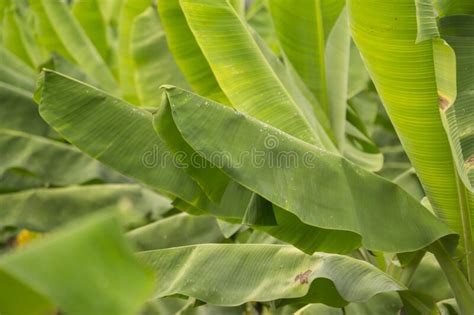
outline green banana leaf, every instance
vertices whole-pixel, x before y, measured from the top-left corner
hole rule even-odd
[[[321,145],[321,140],[303,113],[266,60],[252,36],[247,25],[241,19],[229,3],[205,0],[193,1],[181,0],[180,2],[183,13],[194,36],[209,64],[220,86],[235,108],[268,124],[274,126],[299,138],[310,143]]]
[[[329,112],[328,87],[326,77],[325,46],[326,41],[344,5],[344,1],[339,0],[335,1],[316,1],[308,0],[302,1],[295,6],[292,2],[281,0],[269,1],[269,7],[272,18],[279,41],[286,55],[306,84],[312,91],[327,113]],[[298,23],[293,23],[290,21],[298,21]]]
[[[327,43],[325,47],[326,63],[326,78],[327,85],[328,113],[330,118],[332,129],[336,139],[337,144],[340,149],[344,148],[346,112],[349,82],[348,84],[349,75],[350,53],[351,42],[346,10],[344,8],[338,18],[327,39]]]
[[[176,61],[188,82],[195,91],[201,95],[217,101],[223,104],[229,104],[227,97],[222,91],[206,59],[196,41],[186,21],[186,19],[181,9],[179,0],[169,0],[167,1],[159,1],[157,4],[158,11],[165,31],[169,47]]]
[[[32,99],[31,94],[26,92],[23,90],[6,83],[0,82],[0,128],[12,129],[42,136],[46,136],[50,134],[50,128],[41,118],[38,112],[38,108]]]
[[[36,74],[32,68],[14,54],[4,47],[0,46],[0,60],[2,60],[0,67],[0,128],[13,129],[44,136],[50,134],[50,129],[47,125],[41,118],[38,113],[37,107],[31,99],[35,88],[35,84]]]
[[[470,70],[474,64],[474,59],[473,55],[474,49],[474,16],[463,15],[465,16],[451,16],[445,17],[440,20],[440,28],[441,36],[452,50],[447,48],[442,52],[438,51],[435,55],[437,64],[442,63],[447,63],[445,71],[438,72],[439,67],[436,67],[437,75],[444,75],[451,74],[446,77],[451,82],[440,82],[444,85],[439,84],[439,89],[443,89],[446,93],[444,97],[452,100],[440,107],[442,120],[446,129],[452,149],[459,176],[462,181],[471,194],[474,193],[474,132],[472,128],[474,124],[474,109],[472,105],[474,98],[471,91],[473,90],[474,86],[473,82],[474,76]],[[444,57],[449,60],[439,60]],[[436,45],[435,48],[444,49]],[[454,98],[447,96],[454,94]],[[447,55],[442,56],[444,51]]]
[[[83,70],[97,81],[103,89],[113,94],[119,94],[118,85],[107,65],[79,23],[74,17],[65,3],[60,1],[39,0],[30,2],[31,8],[35,14],[39,41],[48,49],[52,52],[56,51],[65,58],[80,65]]]
[[[136,17],[132,26],[131,35],[131,47],[135,71],[136,86],[138,98],[142,106],[151,107],[158,107],[161,99],[161,95],[159,87],[164,84],[171,84],[185,88],[189,87],[174,60],[167,45],[166,36],[160,23],[159,17],[154,7],[150,7],[140,15]]]
[[[409,285],[410,290],[431,296],[436,302],[451,298],[453,297],[451,290],[441,269],[440,268],[433,255],[427,253],[417,268]]]
[[[137,249],[142,251],[197,244],[208,243],[221,243],[225,239],[218,226],[215,218],[206,216],[191,216],[185,213],[180,213],[137,228],[127,233],[128,239],[134,244]]]
[[[435,0],[434,3],[438,12],[441,16],[450,15],[465,14],[474,15],[474,3],[469,0],[454,0],[450,1],[446,0]]]
[[[347,107],[346,112],[344,123],[346,124],[345,131],[345,141],[342,149],[344,157],[370,171],[378,171],[382,169],[384,161],[383,155],[371,138],[365,124],[362,119],[363,112],[359,113],[355,108],[356,107],[349,104]]]
[[[399,294],[405,292],[404,290],[398,294],[394,292],[387,292],[379,294],[373,297],[366,302],[358,303],[351,303],[345,307],[344,306],[345,315],[363,315],[372,314],[395,315],[400,315],[403,305],[400,299]]]
[[[98,3],[103,17],[108,25],[113,28],[116,28],[120,16],[120,12],[122,8],[123,4],[125,0],[116,0],[112,1],[99,1]]]
[[[431,204],[437,215],[455,231],[462,235],[463,230],[461,223],[455,169],[449,143],[441,121],[438,104],[439,100],[433,58],[433,46],[430,40],[415,44],[418,32],[416,4],[411,0],[390,0],[386,1],[366,0],[349,0],[348,10],[353,38],[359,49],[374,83],[404,147],[418,175]]]
[[[363,61],[357,48],[357,47],[351,39],[350,54],[350,60],[348,86],[348,99],[351,99],[358,94],[363,91],[367,90],[370,80],[369,74],[368,74]]]
[[[94,0],[77,0],[73,2],[72,13],[79,23],[85,32],[87,36],[93,44],[104,61],[107,61],[109,57],[109,48],[110,44],[109,41],[107,25],[100,9],[100,1]]]
[[[278,56],[280,52],[280,49],[272,23],[270,14],[264,0],[254,0],[249,6],[246,11],[245,18],[248,24],[266,43],[272,50]]]
[[[329,119],[324,112],[317,100],[313,95],[293,68],[289,63],[283,62],[275,55],[262,39],[257,34],[252,33],[253,38],[259,47],[266,60],[271,67],[273,71],[290,95],[321,140],[323,147],[332,152],[338,152],[332,140],[333,133],[331,129]]]
[[[175,153],[185,171],[193,177],[210,199],[216,201],[218,205],[208,205],[208,209],[211,214],[224,219],[237,219],[244,224],[251,224],[254,228],[267,233],[279,239],[290,243],[308,253],[319,251],[346,253],[358,247],[360,240],[352,237],[351,232],[341,231],[335,231],[313,227],[300,221],[297,217],[277,207],[271,208],[266,207],[269,203],[265,200],[261,203],[262,198],[245,188],[232,181],[216,167],[204,159],[185,142],[175,124],[172,117],[169,97],[164,97],[163,102],[155,116],[154,126],[160,136],[167,144],[171,151]],[[313,235],[309,239],[307,235]]]
[[[232,181],[226,187],[218,204],[211,202],[193,179],[187,175],[166,144],[159,139],[153,129],[151,114],[110,96],[89,86],[50,71],[45,71],[36,98],[40,105],[40,110],[45,120],[76,146],[85,152],[120,172],[155,188],[183,199],[180,209],[193,214],[211,214],[234,223],[241,223],[254,193]],[[294,215],[284,213],[277,217],[279,225],[272,228],[267,226],[257,227],[278,238],[291,243],[309,253],[319,250],[341,253],[347,253],[360,245],[359,237],[347,240],[348,235],[354,236],[352,232],[326,230],[303,223]],[[124,130],[119,136],[110,130]],[[108,119],[113,112],[114,120]],[[69,101],[63,101],[65,96]],[[107,105],[103,106],[102,99]]]
[[[439,32],[435,13],[435,9],[432,0],[417,0],[415,1],[417,16],[417,34],[416,43],[435,37],[439,37]]]
[[[287,1],[270,1],[269,5],[280,42],[287,58],[286,63],[294,66],[298,73],[317,98],[322,107],[330,119],[332,134],[339,150],[345,157],[371,171],[377,171],[381,169],[383,162],[381,154],[369,138],[362,140],[353,134],[360,134],[365,132],[354,124],[347,124],[346,119],[347,103],[348,99],[366,88],[369,80],[368,75],[355,47],[351,42],[344,1],[300,1],[297,6]],[[316,112],[319,121],[323,122],[321,115]],[[299,23],[292,23],[293,19],[298,19]],[[353,120],[353,115],[347,119]]]
[[[171,108],[167,97],[163,97],[162,103],[154,117],[153,126],[160,137],[166,144],[170,151],[174,153],[185,172],[186,172],[192,177],[211,200],[218,202],[220,201],[229,183],[229,178],[218,169],[210,164],[189,146],[182,138],[173,120],[171,112]]]
[[[105,181],[120,181],[119,175],[105,167],[96,161],[83,154],[72,146],[55,141],[17,131],[5,129],[0,129],[0,152],[2,152],[2,158],[0,161],[0,176],[4,175],[9,169],[21,169],[27,171],[30,175],[34,177],[44,186],[65,186],[73,184],[81,184],[96,179],[101,179]],[[8,182],[1,179],[1,185],[8,184]]]
[[[386,180],[364,170],[339,156],[328,153],[295,138],[244,114],[177,88],[168,87],[166,91],[175,123],[187,143],[194,149],[238,183],[257,193],[274,204],[294,214],[304,223],[326,229],[351,231],[353,238],[362,237],[362,242],[368,249],[393,252],[401,252],[419,249],[452,232],[425,208],[398,186]],[[398,228],[401,224],[405,226],[404,233],[400,235]],[[402,224],[409,216],[411,225]],[[242,151],[250,154],[243,155]]]
[[[395,315],[399,315],[403,305],[397,293],[393,292],[387,292],[385,293],[381,293],[371,298],[367,302],[353,303],[349,304],[343,308],[334,308],[320,303],[314,304],[309,304],[299,309],[295,312],[282,313],[284,314],[307,315],[363,315],[372,314]],[[417,312],[412,314],[418,314]]]
[[[297,216],[274,205],[272,217],[272,225],[261,225],[257,222],[251,226],[254,230],[263,232],[281,241],[291,244],[309,255],[317,251],[345,254],[349,253],[360,246],[360,237],[354,237],[353,232],[325,229],[319,228],[302,222]],[[183,204],[183,201],[174,202],[175,207],[190,214],[195,215],[212,214],[212,215],[232,223],[239,223],[243,221],[243,216],[247,213],[246,208],[250,202],[254,193],[233,182],[232,182],[219,205],[208,205],[209,209],[206,211],[194,208],[188,204]]]
[[[353,233],[349,231],[327,229],[319,228],[304,222],[296,215],[292,213],[274,205],[273,212],[276,224],[268,226],[254,225],[252,226],[255,230],[264,232],[272,236],[277,239],[293,245],[307,254],[311,254],[315,252],[321,252],[347,254],[361,246],[359,237],[354,237]]]
[[[0,58],[2,61],[0,68],[1,82],[14,86],[16,88],[20,89],[26,93],[30,93],[34,91],[35,87],[35,83],[36,73],[30,67],[8,50],[0,46]]]
[[[14,54],[24,62],[33,68],[38,68],[45,58],[45,53],[38,45],[34,38],[34,35],[32,31],[33,26],[33,22],[31,18],[31,14],[30,10],[26,16],[24,11],[22,16],[16,3],[11,4],[9,9],[5,10],[3,14],[0,11],[0,15],[4,16],[2,34],[2,45]],[[8,3],[8,0],[3,2]]]
[[[75,225],[70,225],[55,233],[34,242],[23,250],[2,256],[0,260],[0,288],[2,292],[0,299],[0,311],[5,314],[16,314],[31,315],[52,313],[55,305],[62,311],[75,315],[101,315],[106,314],[127,315],[136,313],[153,288],[152,275],[149,269],[138,263],[125,241],[117,218],[109,213],[104,213],[85,219]],[[100,296],[100,304],[96,301]]]
[[[212,304],[224,306],[236,306],[249,301],[267,301],[284,299],[288,301],[302,299],[315,303],[320,302],[335,306],[342,306],[351,301],[364,301],[381,292],[404,290],[403,286],[368,263],[345,256],[326,254],[305,255],[291,246],[255,244],[205,244],[141,252],[137,254],[139,259],[151,266],[159,275],[156,280],[158,284],[153,297],[157,298],[178,294],[189,296]]]
[[[97,86],[99,85],[96,80],[92,78],[83,71],[80,67],[75,64],[70,62],[61,56],[57,54],[53,53],[49,62],[44,65],[45,68],[50,68],[56,71],[80,81],[84,82],[93,86]]]
[[[124,99],[129,102],[136,105],[140,104],[137,94],[137,88],[134,73],[134,65],[131,47],[132,29],[135,18],[147,9],[151,5],[152,1],[150,0],[124,0],[120,12],[118,31],[118,52],[119,66],[120,86]]]
[[[203,194],[198,185],[181,169],[177,168],[171,154],[155,132],[152,125],[152,115],[148,112],[116,98],[85,84],[51,71],[45,71],[41,77],[35,99],[40,105],[40,115],[63,136],[84,152],[125,175],[139,180],[148,185],[181,198],[191,203],[196,202]]]
[[[10,89],[12,93],[17,93],[22,94],[31,98],[32,96],[30,91],[34,90],[34,80],[29,80],[31,79],[24,76],[14,72],[13,69],[10,69],[7,67],[0,66],[0,75],[2,76],[2,80],[1,84],[6,87]]]
[[[27,284],[15,278],[11,275],[0,269],[0,289],[4,292],[8,292],[8,295],[4,294],[0,297],[1,304],[0,309],[6,314],[22,314],[29,315],[53,313],[55,311],[55,307],[48,297],[42,295]],[[21,297],[20,301],[11,298],[16,298]]]
[[[33,189],[15,193],[0,194],[0,226],[5,227],[9,226],[42,232],[46,232],[84,216],[104,210],[119,209],[123,224],[128,227],[133,227],[147,222],[148,218],[158,217],[172,208],[168,200],[153,192],[138,185],[125,184],[119,185],[110,185],[103,185],[74,186],[63,188]]]

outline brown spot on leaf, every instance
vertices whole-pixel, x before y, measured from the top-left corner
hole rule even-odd
[[[295,282],[298,281],[301,283],[299,284],[308,284],[309,282],[309,276],[310,276],[312,271],[309,268],[308,270],[297,275],[294,280]]]
[[[472,156],[470,156],[465,162],[467,168],[469,168],[474,167],[474,155]]]
[[[444,111],[445,110],[449,107],[450,103],[449,103],[448,99],[441,95],[438,95],[438,101],[440,109]]]

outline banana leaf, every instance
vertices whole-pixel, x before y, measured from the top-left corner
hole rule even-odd
[[[177,160],[173,150],[153,132],[151,114],[112,97],[103,92],[54,72],[46,71],[40,83],[36,98],[40,105],[40,110],[44,118],[68,140],[85,152],[118,171],[143,183],[179,198],[174,203],[176,207],[191,214],[210,214],[231,223],[241,223],[254,193],[233,181],[226,186],[218,203],[210,201],[194,179],[188,175],[181,160]],[[360,239],[351,232],[322,229],[304,223],[296,216],[276,208],[278,226],[254,226],[279,239],[289,242],[306,252],[311,253],[318,250],[340,253],[346,253],[360,246]],[[112,131],[124,130],[119,136]],[[166,101],[160,110],[166,110]],[[180,137],[173,137],[174,141],[178,141]],[[68,101],[60,101],[66,97]],[[112,113],[114,120],[109,118]],[[214,178],[207,178],[212,182]],[[206,179],[203,175],[201,179]]]
[[[234,107],[239,110],[310,143],[321,145],[321,139],[316,132],[268,63],[254,40],[250,31],[229,3],[204,0],[194,1],[180,0],[182,10],[195,39],[207,60],[220,86]]]
[[[93,44],[104,61],[108,61],[110,51],[109,53],[110,46],[106,21],[100,9],[100,1],[94,0],[75,0],[71,10],[73,15],[77,20],[85,32],[87,36]]]
[[[184,78],[174,60],[167,45],[166,36],[161,25],[158,14],[154,8],[150,7],[140,15],[136,17],[132,26],[131,35],[131,47],[135,72],[136,86],[138,98],[142,106],[151,107],[158,107],[161,99],[161,94],[158,88],[164,84],[171,84],[185,88],[188,86]]]
[[[255,244],[205,244],[141,252],[137,254],[140,260],[148,264],[161,275],[157,277],[157,287],[154,294],[155,298],[179,294],[189,296],[211,304],[226,306],[236,306],[249,301],[266,301],[286,299],[285,302],[303,300],[314,303],[319,302],[334,306],[344,306],[350,301],[364,301],[379,293],[391,291],[404,290],[403,286],[368,263],[345,256],[326,254],[305,255],[291,246]]]
[[[224,241],[224,237],[220,231],[215,218],[207,216],[191,216],[185,213],[180,213],[137,228],[128,232],[127,237],[135,246],[139,250],[143,251],[150,250],[181,246],[208,243],[220,243]]]
[[[145,184],[184,199],[189,202],[194,202],[204,195],[199,187],[183,170],[176,167],[171,154],[155,132],[152,125],[152,117],[151,113],[109,95],[90,86],[51,71],[44,71],[35,98],[40,105],[40,114],[49,123],[63,136],[84,152],[125,175],[139,180]]]
[[[120,22],[118,26],[118,52],[119,68],[120,86],[124,99],[133,104],[138,105],[140,104],[137,94],[137,88],[134,73],[134,65],[131,47],[132,29],[135,18],[151,6],[152,0],[124,0],[120,12],[119,18]]]
[[[65,3],[60,1],[39,0],[30,2],[31,8],[35,14],[36,18],[36,29],[39,35],[38,40],[51,52],[56,51],[65,58],[80,65],[88,75],[95,79],[100,85],[104,89],[115,95],[119,93],[118,85],[107,65],[79,23],[74,17]]]
[[[407,154],[422,184],[431,204],[437,215],[455,231],[462,235],[463,231],[461,222],[455,169],[448,139],[442,124],[439,109],[440,102],[433,59],[433,45],[431,41],[416,42],[419,30],[415,0],[392,0],[386,1],[366,0],[348,1],[348,10],[353,38],[362,55],[368,70]]]
[[[138,185],[127,184],[115,185],[102,185],[75,186],[63,188],[50,188],[34,189],[8,194],[0,194],[0,226],[7,227],[13,227],[41,232],[46,232],[79,218],[104,210],[120,210],[123,226],[132,227],[146,223],[148,219],[158,217],[172,208],[169,201],[165,198],[153,192]]]
[[[352,237],[361,237],[365,247],[376,250],[394,252],[401,252],[424,247],[437,239],[450,233],[446,226],[439,221],[425,208],[398,186],[386,180],[364,170],[339,156],[321,150],[266,124],[244,114],[180,89],[168,87],[166,91],[175,123],[186,142],[208,160],[237,182],[260,195],[274,204],[294,214],[303,222],[320,228],[350,231],[354,233]],[[397,229],[406,219],[410,215],[410,224],[401,236]],[[420,234],[420,229],[427,233]]]
[[[21,169],[26,171],[32,176],[38,179],[43,186],[65,186],[73,184],[81,184],[96,179],[118,181],[122,180],[119,175],[105,167],[96,161],[83,154],[72,146],[45,138],[7,129],[0,129],[0,150],[2,153],[2,158],[0,161],[0,176],[11,169]],[[1,181],[2,185],[9,184],[2,179]]]
[[[138,263],[125,241],[117,218],[109,213],[103,213],[83,220],[75,225],[70,225],[55,233],[33,242],[22,250],[3,256],[0,260],[0,288],[2,292],[0,299],[0,312],[7,314],[15,314],[34,315],[40,313],[52,313],[56,308],[73,315],[100,315],[107,314],[128,315],[137,312],[153,288],[152,274],[149,269]],[[99,296],[102,303],[96,303]]]
[[[166,1],[159,1],[157,4],[158,11],[163,25],[170,50],[189,84],[199,94],[225,104],[229,103],[227,97],[222,91],[207,61],[193,35],[186,21],[186,19],[181,9],[179,0],[170,0]]]

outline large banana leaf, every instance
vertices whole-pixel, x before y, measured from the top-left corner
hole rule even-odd
[[[150,186],[175,195],[191,203],[195,202],[202,194],[197,184],[181,169],[177,168],[171,154],[155,132],[152,125],[152,117],[150,113],[111,96],[90,86],[51,71],[45,71],[40,81],[36,99],[39,104],[41,116],[62,135],[83,151],[91,156],[125,175],[135,178]]]
[[[71,146],[59,142],[13,130],[0,129],[0,152],[2,152],[2,158],[0,161],[0,176],[12,169],[21,169],[26,171],[40,182],[44,186],[52,185],[55,186],[61,186],[84,183],[96,179],[109,180],[119,179],[116,173],[104,168],[101,164],[85,155]],[[58,155],[62,158],[58,160]]]
[[[470,69],[474,64],[474,59],[471,55],[474,51],[474,16],[462,15],[464,16],[447,16],[440,20],[440,32],[443,40],[435,39],[434,44],[435,61],[438,89],[440,96],[440,107],[441,117],[449,139],[455,164],[458,172],[458,197],[460,202],[461,216],[464,232],[463,237],[466,249],[467,266],[471,287],[474,282],[474,260],[472,255],[474,223],[472,219],[474,212],[474,135],[472,127],[474,123],[473,97],[472,93],[474,77]]]
[[[472,28],[474,24],[474,17],[466,15],[458,16],[448,16],[441,19],[439,29],[436,21],[435,10],[431,1],[424,1],[418,0],[417,4],[418,40],[433,39],[434,62],[440,107],[441,118],[448,136],[459,177],[469,191],[473,193],[474,171],[470,160],[474,153],[474,137],[471,127],[474,123],[474,113],[470,105],[472,97],[469,93],[472,89],[472,74],[470,68],[474,61],[471,57],[474,35]]]
[[[222,189],[225,189],[218,204],[212,202],[206,197],[197,184],[180,166],[184,162],[174,156],[153,130],[150,114],[131,105],[110,96],[91,87],[50,71],[45,71],[37,96],[43,117],[63,135],[82,150],[122,173],[160,190],[165,191],[184,200],[180,209],[196,214],[207,213],[235,223],[241,223],[254,193],[232,181]],[[277,209],[278,227],[255,226],[277,238],[293,244],[308,253],[318,250],[341,253],[346,253],[358,247],[361,239],[351,232],[327,230],[305,224],[295,216]],[[122,134],[116,135],[115,130],[123,130]],[[174,138],[175,144],[181,136]],[[166,110],[165,104],[160,110]],[[209,177],[210,183],[215,180]],[[114,119],[110,119],[111,113]]]
[[[218,226],[215,218],[206,216],[192,216],[182,213],[139,227],[127,233],[128,239],[134,243],[137,248],[142,251],[180,246],[208,243],[218,243],[223,242],[224,238]]]
[[[348,1],[348,9],[353,37],[362,55],[366,65],[403,145],[423,185],[430,202],[438,216],[457,232],[462,233],[455,169],[448,140],[441,121],[438,104],[439,100],[433,58],[433,46],[430,40],[415,44],[418,32],[415,0],[390,0],[386,1],[366,0]]]
[[[50,51],[58,51],[60,54],[81,66],[87,74],[96,79],[102,88],[114,94],[119,94],[118,86],[116,81],[106,64],[91,41],[87,36],[86,32],[82,29],[79,23],[73,16],[66,3],[59,1],[39,0],[37,1],[30,1],[31,8],[35,12],[39,39]]]
[[[0,194],[0,226],[5,227],[9,226],[43,232],[56,228],[66,223],[89,214],[104,210],[120,210],[123,224],[127,226],[134,226],[146,222],[146,218],[159,216],[171,208],[170,202],[159,195],[138,185],[127,185],[101,185],[77,186],[62,188],[49,188],[26,190],[21,192],[5,194]]]
[[[321,145],[320,138],[296,103],[266,60],[247,27],[229,3],[205,0],[193,1],[181,0],[180,4],[189,26],[194,36],[209,64],[220,86],[232,104],[234,108],[310,143]]]
[[[364,170],[339,156],[328,153],[246,115],[211,101],[176,88],[168,87],[166,91],[175,123],[187,143],[204,157],[220,168],[232,179],[280,207],[294,214],[304,223],[322,228],[354,232],[353,237],[362,237],[362,243],[369,249],[393,252],[407,251],[419,249],[452,232],[434,217],[431,213],[397,185]],[[401,224],[405,226],[404,233],[400,234],[398,229]],[[408,218],[412,224],[403,224]]]
[[[60,231],[33,243],[25,249],[3,256],[0,260],[0,311],[5,314],[35,315],[52,313],[54,309],[53,304],[66,313],[74,315],[102,315],[106,314],[127,315],[136,313],[141,305],[148,296],[153,286],[151,271],[138,263],[124,240],[118,220],[110,214],[100,214],[74,225],[67,226]]]
[[[343,306],[349,301],[362,301],[382,292],[404,290],[403,286],[368,263],[345,256],[325,254],[306,255],[289,246],[254,244],[206,244],[141,252],[137,256],[161,274],[157,278],[157,288],[154,295],[156,298],[177,294],[182,294],[213,304],[231,306],[238,305],[250,301],[268,301],[281,299],[310,302],[320,302],[336,306]]]
[[[188,174],[193,177],[210,199],[216,201],[217,205],[210,204],[206,205],[211,214],[226,220],[232,219],[245,224],[251,224],[254,228],[267,233],[278,239],[285,241],[308,253],[319,251],[346,253],[360,246],[360,239],[348,231],[336,231],[318,228],[304,223],[296,216],[278,207],[266,207],[267,201],[260,203],[261,198],[253,192],[232,181],[217,168],[191,148],[182,137],[173,120],[170,105],[170,99],[165,96],[163,102],[155,116],[154,123],[155,128],[170,149]]]

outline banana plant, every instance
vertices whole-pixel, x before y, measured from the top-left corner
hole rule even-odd
[[[474,42],[474,5],[468,0],[299,0],[231,0],[60,0],[6,0],[0,4],[0,243],[0,313],[9,314],[243,314],[474,314],[474,193],[473,90]]]

